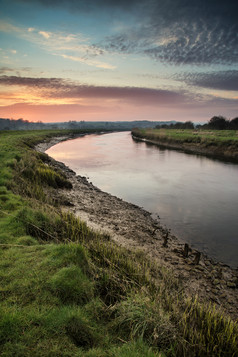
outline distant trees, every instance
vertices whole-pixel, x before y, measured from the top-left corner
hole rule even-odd
[[[231,120],[229,120],[222,116],[215,116],[211,118],[208,123],[203,125],[202,128],[205,128],[217,130],[238,130],[238,117],[235,118]]]
[[[179,122],[168,124],[157,125],[155,128],[160,129],[160,128],[173,129],[202,129],[223,130],[238,130],[238,117],[237,117],[233,119],[229,120],[222,116],[213,116],[209,121],[209,122],[203,125],[199,124],[200,125],[194,125],[191,121],[183,122]]]
[[[156,127],[157,129],[161,128],[174,129],[193,129],[195,128],[194,124],[190,121],[186,121],[188,122],[178,122],[169,124],[157,125]]]
[[[21,130],[38,129],[38,127],[40,128],[44,125],[41,123],[32,123],[27,120],[25,120],[21,118],[15,120],[15,119],[4,118],[0,118],[0,130]]]
[[[227,129],[229,126],[229,122],[225,117],[221,116],[213,116],[208,123],[208,128],[212,129],[223,130]]]

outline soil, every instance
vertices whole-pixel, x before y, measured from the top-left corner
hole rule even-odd
[[[238,270],[221,263],[215,262],[210,258],[201,252],[196,251],[188,247],[175,236],[166,228],[162,226],[158,220],[152,218],[151,214],[142,208],[102,191],[89,182],[86,177],[78,176],[69,168],[62,163],[56,161],[51,158],[51,165],[62,170],[71,182],[73,186],[72,190],[61,189],[57,192],[58,197],[64,197],[64,205],[61,207],[71,211],[81,219],[87,223],[89,227],[97,231],[109,234],[112,239],[119,245],[127,248],[131,250],[141,250],[145,252],[147,256],[172,271],[175,277],[179,278],[187,296],[193,296],[197,295],[200,300],[214,303],[228,315],[234,319],[238,319]],[[50,141],[37,145],[36,150],[44,152],[50,147],[63,140],[67,140],[68,136],[54,138]]]

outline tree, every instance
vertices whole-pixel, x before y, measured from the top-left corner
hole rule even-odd
[[[191,121],[187,121],[186,123],[185,121],[183,128],[186,129],[194,129],[194,125]]]
[[[211,129],[222,130],[227,129],[229,125],[229,122],[225,117],[221,116],[213,116],[208,123],[208,127]]]
[[[237,117],[233,119],[232,119],[229,124],[229,129],[236,130],[238,130],[238,117]]]

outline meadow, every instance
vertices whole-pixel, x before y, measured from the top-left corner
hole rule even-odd
[[[130,251],[115,244],[108,235],[100,234],[89,229],[86,224],[71,213],[61,209],[64,196],[59,199],[56,193],[59,188],[72,189],[72,184],[61,170],[53,167],[48,156],[34,150],[35,144],[59,135],[69,135],[70,131],[52,131],[12,132],[0,132],[0,301],[0,356],[30,356],[107,357],[170,356],[226,356],[234,357],[238,355],[238,329],[237,322],[228,317],[213,304],[202,304],[196,297],[186,298],[180,281],[173,276],[172,272],[150,260],[140,251]]]

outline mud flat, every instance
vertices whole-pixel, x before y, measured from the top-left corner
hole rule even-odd
[[[234,319],[238,319],[238,270],[221,263],[215,262],[207,256],[187,246],[185,250],[185,243],[172,234],[168,229],[162,226],[158,220],[152,218],[151,214],[142,208],[102,191],[89,182],[86,177],[78,176],[69,168],[62,163],[56,161],[52,158],[49,165],[62,170],[71,182],[73,187],[71,190],[62,189],[58,190],[57,195],[62,200],[62,196],[65,203],[62,208],[70,211],[87,223],[89,227],[97,231],[107,233],[118,244],[130,250],[141,250],[145,252],[147,256],[156,261],[173,272],[174,276],[178,278],[181,282],[181,289],[184,289],[186,296],[197,295],[201,301],[210,301],[214,303]],[[44,153],[48,148],[70,137],[57,137],[48,142],[37,145],[36,150]]]

